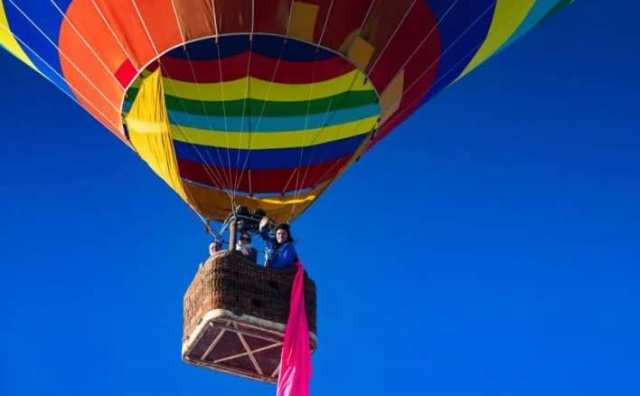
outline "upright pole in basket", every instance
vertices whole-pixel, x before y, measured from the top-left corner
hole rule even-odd
[[[235,216],[236,215],[232,215],[230,219],[229,226],[229,244],[228,251],[233,252],[231,251],[235,251],[236,247],[237,235],[237,220]]]

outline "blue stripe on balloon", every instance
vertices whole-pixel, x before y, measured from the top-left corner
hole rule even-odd
[[[10,29],[14,35],[19,38],[22,46],[36,68],[54,83],[60,89],[71,95],[73,95],[66,81],[61,77],[63,73],[61,68],[59,51],[56,47],[59,41],[60,27],[65,17],[49,2],[26,0],[4,0],[5,10]],[[72,0],[55,0],[56,4],[65,12]]]
[[[197,145],[174,141],[174,146],[176,154],[179,159],[188,160],[213,166],[237,169],[243,168],[250,169],[286,169],[312,165],[339,159],[343,157],[354,153],[368,135],[364,134],[349,138],[308,147],[304,149],[297,148],[255,150],[241,150]]]
[[[252,44],[249,40],[249,34],[240,34],[220,37],[217,43],[214,39],[197,41],[187,45],[186,49],[182,46],[170,51],[168,55],[175,58],[195,60],[205,60],[218,59],[218,50],[220,58],[231,57],[247,51],[251,48],[253,52],[270,58],[296,62],[308,62],[335,58],[335,53],[319,48],[314,45],[306,43],[290,38],[285,38],[269,35],[254,34]]]
[[[254,37],[254,51],[264,56],[275,58],[280,58],[284,60],[295,62],[305,62],[316,61],[334,58],[335,54],[314,45],[290,38],[287,38],[283,48],[282,42],[284,38],[267,35],[258,35]]]
[[[248,35],[230,36],[219,37],[217,44],[215,39],[205,40],[200,40],[190,43],[186,46],[181,46],[169,52],[168,55],[175,58],[195,60],[209,60],[218,58],[218,50],[221,58],[230,57],[248,51],[250,43],[248,39]]]
[[[375,104],[355,108],[339,110],[325,114],[299,115],[295,117],[262,117],[258,116],[234,117],[227,117],[205,116],[186,113],[178,111],[169,111],[169,118],[171,123],[186,127],[202,129],[245,133],[249,131],[256,132],[269,132],[292,131],[327,127],[354,121],[378,115],[379,111],[379,106]]]
[[[439,32],[441,43],[441,56],[438,63],[434,84],[424,99],[425,102],[438,93],[456,79],[467,66],[486,38],[493,18],[496,0],[459,0],[452,6],[451,0],[425,0],[439,22]]]

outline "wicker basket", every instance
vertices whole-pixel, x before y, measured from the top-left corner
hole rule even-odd
[[[223,253],[210,258],[198,271],[184,297],[184,311],[182,357],[188,363],[272,383],[277,379],[284,328],[288,315],[291,286],[295,269],[279,270],[260,267],[236,253]],[[314,351],[317,345],[316,328],[316,291],[314,282],[305,273],[305,303],[310,332],[310,345]]]

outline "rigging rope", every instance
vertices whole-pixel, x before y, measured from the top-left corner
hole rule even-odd
[[[64,81],[64,77],[52,66],[33,49],[16,34],[12,32],[8,26],[4,24],[0,24],[0,27],[4,29],[7,33],[11,35],[19,42],[21,46],[27,49],[31,53],[51,71],[59,78]],[[106,127],[115,130],[120,130],[121,125],[115,125],[110,122],[108,117],[89,99],[80,92],[75,93],[85,102],[97,113],[104,119],[97,119],[101,123]],[[38,71],[40,75],[57,87],[68,97],[80,107],[84,108],[83,104],[79,102],[77,98],[57,85],[51,78],[39,71]]]
[[[185,141],[192,146],[203,163],[205,171],[214,183],[216,183],[210,168],[206,166],[207,162],[198,148],[196,144],[189,140],[187,135],[180,124],[176,124],[177,129],[182,135]],[[152,39],[145,22],[139,10],[135,0],[131,0],[136,10],[139,19],[145,31],[146,36],[155,52],[157,58],[161,74],[163,67],[162,62],[156,46]],[[175,97],[185,113],[187,113],[183,100],[180,96]],[[178,92],[173,84],[173,79],[167,78],[167,82],[172,86],[174,91]],[[234,201],[230,198],[232,205]]]
[[[184,51],[198,94],[200,95],[202,91],[190,56],[188,50],[187,40],[176,10],[174,0],[171,1],[177,25],[180,31],[182,41],[181,45]],[[207,174],[214,175],[214,173],[216,177],[215,181],[211,176],[210,178],[214,185],[218,184],[221,188],[225,185],[219,182],[224,182],[225,177],[222,176],[218,170],[214,171],[213,167],[209,166],[208,162],[203,160],[203,166]],[[210,129],[214,129],[207,109],[203,99],[198,99],[204,114],[206,115],[206,119]],[[233,200],[230,198],[230,204],[233,205]],[[219,152],[217,148],[216,150],[219,158]],[[171,76],[166,77],[172,80]],[[186,106],[182,106],[184,110]],[[195,148],[195,144],[191,145]],[[208,157],[208,152],[205,151]],[[183,135],[185,135],[184,130],[183,131]]]
[[[104,93],[103,91],[98,88],[90,78],[70,59],[65,52],[60,49],[57,45],[25,12],[18,6],[17,6],[13,0],[8,0],[19,13],[45,38],[47,42],[57,49],[59,53],[89,84],[105,101],[109,105],[116,111],[120,112],[118,109]]]

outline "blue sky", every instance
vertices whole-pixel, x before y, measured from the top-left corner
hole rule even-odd
[[[314,395],[567,395],[640,394],[640,318],[640,206],[640,82],[640,31],[637,27],[638,5],[631,1],[612,3],[582,0],[557,15],[515,45],[433,100],[352,168],[294,226],[298,249],[319,288],[319,349],[314,358]],[[0,112],[2,123],[0,202],[3,211],[0,232],[0,395],[272,395],[276,390],[269,386],[187,366],[180,361],[181,300],[208,242],[196,217],[126,148],[51,85],[2,52]]]

